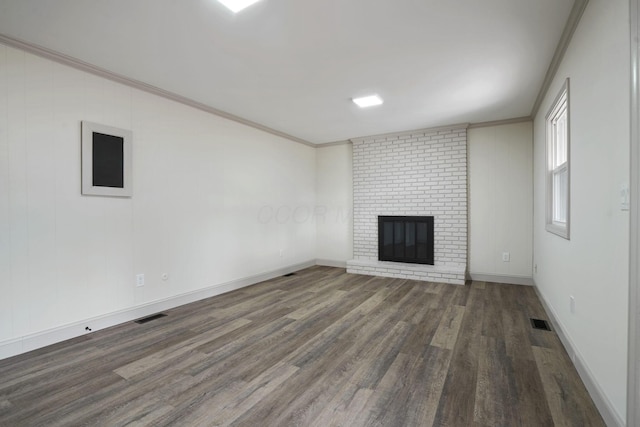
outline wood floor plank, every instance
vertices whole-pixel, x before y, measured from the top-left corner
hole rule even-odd
[[[235,330],[252,322],[246,319],[241,318],[227,324],[223,327],[217,329],[211,334],[207,334],[206,336],[198,335],[188,340],[181,342],[177,345],[171,346],[122,366],[113,371],[125,379],[129,379],[160,364],[168,362],[203,345],[205,340],[208,342]]]
[[[313,304],[306,305],[291,313],[285,317],[296,320],[300,320],[306,317],[311,316],[321,311],[335,303],[336,299],[340,299],[344,297],[347,293],[346,291],[337,290],[330,294],[323,300],[316,299]]]
[[[169,383],[172,389],[176,383],[176,378],[180,377],[181,372],[207,356],[201,353],[190,353],[184,360],[172,362],[171,369],[158,369],[147,371],[148,375],[133,381],[127,381],[111,371],[113,367],[107,364],[105,370],[108,370],[109,374],[118,379],[111,384],[93,387],[86,390],[85,394],[75,399],[68,399],[58,406],[50,407],[44,412],[47,420],[56,420],[58,425],[81,424],[89,424],[99,414],[109,411],[115,410],[130,401],[145,395],[150,396],[154,393],[165,389]],[[72,384],[78,384],[91,377],[91,373],[84,373],[81,378],[70,380],[62,384],[56,384],[58,388],[64,388]],[[31,413],[26,420],[30,422],[26,425],[37,424],[37,420],[41,419],[43,413]],[[93,373],[101,371],[97,367],[93,369]]]
[[[600,427],[605,425],[594,406],[589,404],[590,398],[578,376],[575,368],[568,363],[568,358],[551,349],[540,347],[533,347],[533,351],[542,382],[545,394],[555,425],[560,426],[583,426],[587,427],[594,426]]]
[[[319,414],[316,415],[315,419],[310,422],[309,427],[320,427],[346,425],[343,419],[346,413],[350,411],[358,411],[363,407],[370,395],[371,390],[362,389],[355,385],[349,382],[345,382],[342,386],[323,407]]]
[[[444,316],[445,309],[432,309],[430,308],[424,313],[423,320],[415,325],[400,351],[403,353],[414,356],[421,357],[429,349],[440,324],[441,320]]]
[[[353,310],[359,313],[365,315],[372,311],[374,309],[382,304],[392,291],[391,288],[384,287],[380,289]]]
[[[453,349],[458,338],[458,334],[465,311],[465,307],[454,305],[450,305],[445,312],[431,342],[431,345],[447,349]]]
[[[540,390],[544,390],[536,363],[530,360],[516,358],[512,359],[518,398],[516,405],[516,410],[519,420],[519,425],[524,426],[550,426],[554,424],[548,404],[546,399],[540,399]]]
[[[374,426],[403,425],[420,426],[424,425],[429,426],[433,424],[446,377],[446,373],[451,357],[451,351],[431,346],[423,353],[423,357],[409,356],[405,354],[399,354],[396,360],[373,393],[368,403],[368,420],[363,424]]]
[[[243,381],[233,382],[227,387],[218,392],[205,392],[197,399],[197,403],[192,399],[179,405],[174,412],[165,415],[155,423],[159,425],[228,425],[255,405],[259,401],[268,396],[271,392],[297,372],[298,368],[287,364],[278,364],[267,370],[253,381],[247,383]]]
[[[403,390],[410,402],[411,407],[416,408],[408,413],[407,425],[426,426],[433,424],[438,409],[452,356],[452,351],[442,349],[435,347],[429,347],[425,353],[423,353],[419,367],[418,375],[412,378],[412,382],[408,387]]]
[[[163,312],[168,316],[142,325],[130,322],[0,362],[0,426],[136,425],[141,426],[210,425],[282,427],[293,426],[462,426],[466,427],[521,426],[603,426],[601,419],[555,333],[531,329],[529,317],[547,318],[532,287],[476,282],[463,286],[347,274],[343,269],[318,266]]]
[[[487,284],[483,293],[485,298],[484,307],[482,314],[482,328],[481,335],[498,338],[504,337],[504,332],[502,314],[503,307],[505,306],[500,289],[502,285],[491,283]]]
[[[225,408],[219,415],[224,425],[228,425],[232,423],[240,416],[248,411],[260,401],[268,398],[270,394],[299,370],[299,368],[294,366],[282,363],[276,365],[271,369],[266,371],[248,383],[237,397],[226,404]]]
[[[368,389],[358,389],[347,407],[335,413],[328,425],[333,426],[355,426],[363,425],[364,420],[367,418],[365,410],[367,402],[371,399],[373,391]]]
[[[480,356],[478,362],[478,372],[475,397],[474,416],[474,421],[480,424],[490,426],[510,426],[518,419],[517,410],[517,392],[515,382],[515,373],[510,359],[508,358],[504,344],[501,340],[491,337],[482,336],[480,342]]]
[[[161,401],[144,397],[131,400],[117,407],[111,407],[103,411],[92,416],[91,421],[94,425],[115,426],[134,424],[139,424],[143,422],[153,423],[166,414],[176,411],[173,406],[165,404]]]
[[[122,378],[110,372],[92,377],[91,381],[81,383],[66,387],[62,389],[57,388],[53,390],[43,390],[43,392],[38,394],[32,394],[14,399],[14,407],[10,416],[4,417],[4,420],[9,423],[15,420],[24,419],[41,412],[46,412],[48,409],[63,406],[67,403],[82,398],[97,388],[108,387],[121,382]]]
[[[510,309],[502,311],[502,326],[504,333],[504,340],[507,353],[511,358],[516,359],[534,360],[530,338],[528,331],[530,325],[522,313]]]
[[[145,414],[141,415],[135,419],[129,421],[123,425],[127,427],[145,427],[154,425],[158,425],[158,420],[160,420],[164,415],[172,413],[175,409],[172,405],[163,405]]]
[[[59,357],[77,357],[77,352],[86,351],[88,346],[92,345],[87,343],[92,339],[87,335],[83,335],[66,341],[42,348],[20,355],[11,357],[0,361],[0,378],[7,379],[12,378],[12,375],[20,375],[29,370],[40,369],[46,362]]]
[[[72,369],[79,363],[92,355],[97,353],[96,349],[92,347],[86,347],[78,350],[76,354],[61,358],[53,358],[28,365],[21,369],[17,367],[13,372],[3,374],[0,384],[0,399],[7,396],[12,396],[14,399],[19,393],[30,385],[40,381],[48,376],[53,375],[57,372],[66,368]]]
[[[1,402],[0,400],[0,416],[3,414],[8,414],[13,407],[13,405],[10,401],[6,400],[2,400]]]
[[[477,320],[482,318],[485,301],[484,290],[476,289],[470,289],[468,299],[458,337],[454,349],[434,422],[434,426],[471,426],[475,425],[474,417],[478,359],[480,355],[480,342],[482,323]]]

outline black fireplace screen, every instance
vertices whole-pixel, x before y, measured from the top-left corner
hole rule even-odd
[[[379,261],[389,261],[411,263],[425,264],[434,265],[434,216],[378,216]]]

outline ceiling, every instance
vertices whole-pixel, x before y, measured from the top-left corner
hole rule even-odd
[[[0,34],[78,59],[114,73],[143,82],[311,143],[326,143],[356,137],[454,124],[500,120],[529,115],[573,5],[573,0],[263,0],[235,15],[215,0],[0,0]],[[360,110],[350,98],[373,93],[383,96],[385,103],[380,106]]]

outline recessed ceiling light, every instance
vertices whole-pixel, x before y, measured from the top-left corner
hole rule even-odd
[[[255,3],[260,0],[217,0],[229,9],[235,13],[236,13]]]
[[[372,95],[368,96],[356,98],[353,98],[353,102],[362,108],[374,106],[379,105],[383,103],[383,101],[381,97],[377,95]]]

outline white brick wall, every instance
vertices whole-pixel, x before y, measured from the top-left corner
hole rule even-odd
[[[354,250],[354,261],[377,261],[378,255],[377,216],[382,215],[407,215],[434,216],[434,269],[426,271],[420,275],[424,280],[445,281],[458,283],[463,282],[467,264],[467,143],[466,126],[449,129],[358,139],[353,141]],[[352,263],[350,268],[353,272],[364,273],[362,263]],[[368,268],[370,274],[380,273],[381,268],[372,266]],[[393,274],[409,274],[409,271],[400,271]]]

